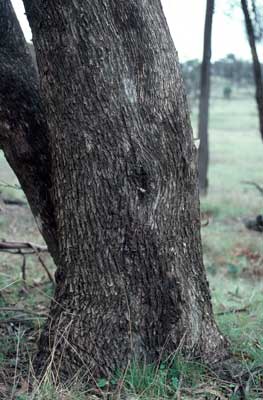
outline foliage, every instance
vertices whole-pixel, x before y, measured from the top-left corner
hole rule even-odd
[[[211,66],[211,73],[213,77],[213,80],[220,78],[225,80],[226,86],[231,87],[234,85],[241,85],[246,86],[254,84],[253,70],[253,66],[251,62],[245,60],[237,59],[234,54],[228,54],[227,56],[212,63]],[[191,100],[197,100],[199,95],[200,83],[200,64],[199,60],[193,59],[195,60],[189,60],[181,65],[183,77],[185,82],[187,93],[190,97]]]

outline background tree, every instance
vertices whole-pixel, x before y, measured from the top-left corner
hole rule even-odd
[[[194,101],[195,101],[199,98],[200,92],[200,64],[199,60],[195,59],[191,60],[189,60],[181,64],[182,68],[182,72],[186,89],[188,97],[189,98]]]
[[[254,83],[254,79],[253,75],[251,62],[249,61],[237,59],[234,54],[228,54],[227,56],[214,62],[212,65],[212,75],[218,77],[228,80],[229,84],[232,85],[236,84],[238,85],[243,84],[250,85]]]
[[[200,96],[199,111],[198,133],[200,141],[198,162],[199,172],[199,186],[201,194],[206,194],[208,186],[208,167],[209,159],[208,136],[209,103],[210,87],[210,71],[211,49],[212,26],[214,9],[214,0],[207,0],[205,24],[203,58],[201,68]]]
[[[252,63],[250,61],[239,59],[233,54],[228,54],[227,56],[211,63],[211,79],[215,78],[215,83],[218,83],[218,78],[222,78],[220,81],[221,83],[231,87],[235,85],[249,86],[254,85],[254,80]],[[200,73],[201,65],[198,60],[190,60],[181,64],[182,68],[182,72],[188,96],[190,100],[190,104],[194,104],[200,95]],[[216,96],[215,93],[211,95]]]
[[[262,37],[262,30],[263,24],[260,15],[260,13],[255,0],[251,0],[252,11],[254,14],[254,25],[250,13],[247,0],[241,0],[241,6],[243,11],[247,35],[251,51],[253,64],[254,79],[256,90],[256,99],[258,110],[259,119],[261,136],[263,140],[263,86],[261,65],[258,57],[256,45],[256,40]]]
[[[179,346],[183,353],[213,363],[227,356],[226,343],[215,323],[202,260],[196,166],[196,155],[187,107],[175,49],[169,33],[159,0],[148,2],[126,0],[122,2],[93,0],[89,2],[80,0],[65,4],[64,0],[47,3],[24,1],[33,33],[46,118],[43,114],[37,81],[25,42],[9,1],[0,2],[0,15],[5,24],[2,28],[4,68],[0,63],[1,130],[0,143],[18,176],[57,264],[55,297],[51,304],[50,317],[41,338],[37,362],[40,370],[48,366],[63,378],[71,377],[83,368],[93,378],[110,373],[116,369],[125,367],[130,359],[157,361],[162,354],[174,352]],[[40,209],[35,204],[31,189],[39,195]],[[8,98],[11,77],[13,95]],[[50,231],[54,236],[54,245],[50,240]],[[25,181],[36,184],[34,189]]]

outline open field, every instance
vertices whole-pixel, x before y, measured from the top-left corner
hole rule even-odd
[[[204,258],[209,280],[216,317],[222,332],[228,336],[234,354],[247,375],[246,383],[240,393],[235,393],[235,384],[216,380],[207,369],[196,364],[183,362],[179,356],[170,364],[162,364],[158,372],[150,366],[143,369],[133,366],[127,372],[123,384],[132,399],[163,399],[167,398],[180,399],[263,399],[263,234],[246,230],[243,220],[262,213],[263,198],[258,191],[243,181],[252,181],[263,185],[263,145],[259,136],[256,109],[251,88],[234,88],[232,100],[222,100],[222,84],[216,83],[213,87],[210,118],[210,150],[209,195],[201,201],[201,208],[204,219],[209,218],[209,224],[202,229]],[[49,383],[49,377],[39,386],[35,385],[32,398],[27,393],[30,388],[26,377],[33,373],[31,362],[41,327],[44,323],[52,291],[52,285],[36,255],[28,256],[26,264],[27,277],[26,284],[21,279],[22,256],[0,253],[0,307],[5,307],[5,311],[0,314],[0,399],[82,399],[95,398],[81,390],[71,388],[55,390]],[[0,205],[0,239],[29,241],[43,243],[29,210],[27,207]],[[6,183],[15,185],[16,181],[1,153],[0,156],[0,189],[3,198],[23,198],[22,192],[16,188],[6,187]],[[52,262],[47,254],[42,257],[49,270],[53,270]],[[193,105],[192,116],[194,131],[197,119],[197,109]],[[102,379],[98,384],[98,390],[104,390],[107,385]],[[113,385],[121,381],[120,377],[116,377]],[[11,311],[15,306],[20,312]]]

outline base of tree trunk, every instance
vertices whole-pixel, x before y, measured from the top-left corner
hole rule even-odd
[[[75,377],[81,378],[85,375],[85,381],[93,386],[100,377],[110,379],[118,371],[125,371],[130,363],[135,362],[139,365],[145,365],[154,363],[159,364],[164,359],[175,357],[179,354],[189,360],[198,360],[216,369],[225,360],[229,358],[229,348],[228,343],[218,330],[217,326],[209,315],[201,323],[200,331],[195,338],[188,328],[183,331],[182,327],[189,327],[189,320],[178,319],[178,325],[164,329],[164,321],[158,325],[154,319],[154,310],[141,310],[139,318],[135,321],[130,320],[129,312],[134,315],[135,311],[131,305],[129,309],[116,310],[118,306],[112,302],[112,308],[105,308],[104,317],[97,320],[97,326],[94,321],[86,320],[86,315],[90,315],[91,310],[82,305],[86,312],[82,309],[77,312],[64,312],[54,303],[51,310],[52,320],[50,319],[42,334],[39,346],[39,350],[35,362],[35,368],[37,375],[42,376],[47,372],[52,376],[55,382],[66,382]],[[144,313],[144,320],[141,319]]]

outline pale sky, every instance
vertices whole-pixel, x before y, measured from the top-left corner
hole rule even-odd
[[[178,52],[180,61],[197,58],[201,60],[202,56],[203,36],[206,0],[161,0],[167,20],[176,48]],[[229,0],[217,0],[213,27],[213,45],[212,56],[214,60],[221,58],[230,53],[234,53],[238,58],[251,59],[250,50],[247,43],[241,11],[239,9],[233,12],[231,16],[228,15],[229,9]],[[12,0],[13,5],[20,21],[23,30],[27,40],[30,41],[32,36],[24,11],[22,0]],[[261,45],[258,52],[263,55],[263,48]]]

